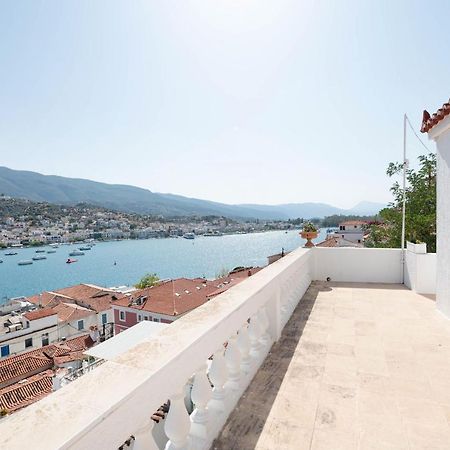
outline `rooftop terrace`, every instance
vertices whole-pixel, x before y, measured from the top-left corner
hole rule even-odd
[[[429,288],[435,268],[435,255],[414,253],[414,248],[407,251],[404,268],[401,249],[314,248],[296,250],[124,352],[35,404],[0,421],[0,446],[10,450],[28,448],[30,436],[43,436],[33,442],[34,450],[98,448],[102,449],[165,450],[248,449],[361,449],[444,448],[450,441],[449,419],[450,411],[450,322],[436,309],[432,298],[415,293],[401,284],[403,279],[416,290]],[[169,399],[171,407],[165,418],[156,425],[151,419],[152,414]]]
[[[213,449],[270,450],[277,448],[301,450],[402,449],[450,449],[450,322],[435,310],[434,300],[414,293],[401,285],[314,282],[299,303],[280,337],[232,413]]]

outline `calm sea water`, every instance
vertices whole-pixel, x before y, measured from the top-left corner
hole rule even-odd
[[[78,262],[71,264],[66,264],[69,252],[80,246],[61,246],[52,254],[46,254],[47,260],[36,261],[31,265],[18,267],[17,262],[24,259],[30,259],[36,255],[35,248],[17,249],[18,255],[12,256],[3,255],[9,250],[0,252],[0,258],[3,262],[0,266],[0,303],[11,297],[26,296],[49,290],[60,288],[80,283],[92,283],[107,287],[111,286],[135,284],[146,272],[157,273],[160,278],[191,277],[203,276],[213,278],[224,269],[230,270],[237,266],[254,266],[267,264],[267,256],[281,251],[282,246],[287,252],[305,244],[297,230],[285,232],[283,231],[214,237],[199,237],[193,240],[178,238],[118,241],[97,243],[90,251],[86,251],[84,256],[77,256]],[[318,241],[325,238],[325,230],[321,230]]]

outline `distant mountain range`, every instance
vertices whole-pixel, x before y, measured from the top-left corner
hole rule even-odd
[[[278,205],[262,205],[252,204],[232,205],[170,194],[155,193],[149,190],[128,185],[109,184],[87,180],[40,174],[35,172],[15,170],[0,166],[0,194],[36,201],[43,201],[51,203],[73,205],[79,203],[87,203],[129,213],[133,213],[172,216],[207,215],[216,215],[234,218],[285,219],[323,217],[336,214],[369,215],[376,213],[386,205],[380,203],[360,202],[354,207],[347,210],[321,203],[294,203]]]

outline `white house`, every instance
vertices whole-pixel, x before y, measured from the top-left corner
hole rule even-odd
[[[448,317],[450,317],[450,236],[449,232],[450,224],[450,100],[431,116],[427,111],[424,111],[421,131],[428,134],[429,138],[436,142],[437,150],[437,242],[437,273],[436,300],[437,308]]]
[[[339,231],[335,231],[327,236],[335,238],[339,237],[347,241],[360,244],[363,242],[364,232],[364,225],[366,225],[366,222],[358,220],[354,220],[350,221],[346,221],[339,223]]]

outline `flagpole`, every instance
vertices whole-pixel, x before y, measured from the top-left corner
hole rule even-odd
[[[403,284],[405,280],[405,233],[406,211],[406,171],[408,163],[406,157],[406,134],[407,116],[405,112],[403,123],[403,188],[402,211],[402,219],[401,242],[402,258],[403,274],[402,279],[403,277]]]

